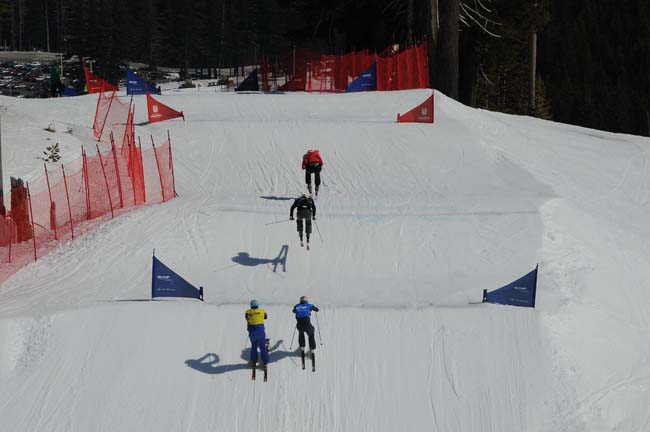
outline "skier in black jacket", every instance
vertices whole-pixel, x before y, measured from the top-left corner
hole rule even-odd
[[[305,222],[305,228],[307,245],[309,245],[309,241],[312,230],[311,220],[316,220],[316,207],[312,198],[305,194],[304,194],[296,199],[290,209],[290,220],[294,220],[293,211],[297,208],[297,227],[302,247],[303,245],[303,219]]]

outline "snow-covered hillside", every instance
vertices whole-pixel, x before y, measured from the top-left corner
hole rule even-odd
[[[427,91],[324,95],[308,94],[238,94],[190,90],[165,94],[159,100],[185,112],[187,123],[178,120],[136,127],[137,134],[162,136],[169,127],[174,147],[177,198],[163,205],[144,207],[106,223],[23,269],[0,287],[0,430],[12,431],[252,431],[412,431],[650,431],[649,306],[649,257],[650,147],[647,139],[470,109],[436,93],[436,125],[395,124],[395,116],[427,98]],[[95,96],[55,100],[3,99],[3,153],[5,185],[10,175],[38,176],[47,137],[61,143],[64,162],[76,158],[81,144],[91,144]],[[300,157],[309,148],[320,148],[325,164],[311,251],[300,248],[294,222],[287,221],[292,199],[305,189]],[[254,297],[268,310],[267,332],[273,345],[268,383],[249,379],[244,311]],[[321,309],[317,372],[301,371],[296,353],[291,308],[305,294]],[[205,291],[205,301],[149,301],[152,248],[161,260]],[[539,262],[537,309],[480,304],[483,289],[495,289],[529,272]],[[146,121],[145,97],[136,97],[136,124]],[[276,267],[271,261],[287,246],[287,262]],[[51,122],[58,126],[56,135],[42,130]]]

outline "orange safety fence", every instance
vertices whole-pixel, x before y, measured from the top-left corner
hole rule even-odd
[[[164,203],[176,196],[170,138],[168,133],[167,139],[162,146],[146,150],[127,141],[127,151],[121,153],[114,144],[95,144],[94,148],[82,148],[82,155],[80,159],[58,167],[44,166],[44,174],[27,184],[17,183],[11,192],[11,209],[6,217],[0,217],[0,284],[5,281],[21,268],[60,244],[84,233],[104,222],[106,217],[114,217],[146,202],[153,203]],[[147,202],[146,188],[151,188],[151,196]],[[145,177],[144,164],[152,167]],[[147,176],[151,184],[144,183]]]
[[[130,136],[128,132],[133,129],[132,100],[132,95],[128,102],[121,101],[114,91],[110,93],[106,93],[102,91],[98,95],[98,99],[93,124],[93,130],[95,138],[99,141],[109,142],[108,138],[111,132],[121,147],[126,143]]]
[[[160,180],[162,202],[165,202],[175,197],[176,195],[175,183],[173,167],[173,160],[171,146],[171,141],[168,134],[167,140],[159,147],[157,149],[152,136],[152,146],[156,160],[156,163]]]

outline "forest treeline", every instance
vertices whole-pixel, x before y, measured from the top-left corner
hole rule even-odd
[[[363,49],[380,52],[393,43],[408,44],[427,38],[431,68],[431,83],[436,88],[470,106],[517,114],[528,114],[563,122],[612,131],[648,135],[650,127],[650,3],[646,0],[570,0],[187,0],[183,2],[171,0],[0,0],[0,42],[6,49],[21,50],[40,49],[92,57],[109,76],[117,74],[116,66],[128,60],[159,66],[212,69],[257,63],[263,55],[271,60],[290,55],[293,47],[318,49],[334,54]],[[531,80],[531,66],[536,64],[535,81]],[[531,56],[531,46],[536,46],[536,56]],[[531,106],[531,89],[535,97]]]

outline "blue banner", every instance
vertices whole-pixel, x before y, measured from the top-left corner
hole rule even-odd
[[[155,85],[149,84],[143,79],[139,77],[126,65],[126,83],[127,95],[139,95],[146,94],[148,89],[149,94],[161,94],[161,90],[160,87],[156,87]]]
[[[484,290],[483,298],[483,302],[495,303],[500,304],[535,308],[536,292],[538,265],[533,271],[519,279],[503,287],[488,293],[487,290]]]
[[[75,89],[74,88],[67,86],[65,86],[62,95],[65,97],[72,97],[80,95],[75,91]]]
[[[190,284],[160,261],[154,255],[153,259],[152,278],[152,298],[163,297],[173,297],[194,298],[203,301],[203,287],[197,288]]]
[[[360,75],[351,82],[346,88],[346,92],[373,91],[377,90],[377,65],[375,61],[373,64]]]
[[[244,81],[240,83],[234,91],[259,91],[258,73],[256,68],[248,76]]]

